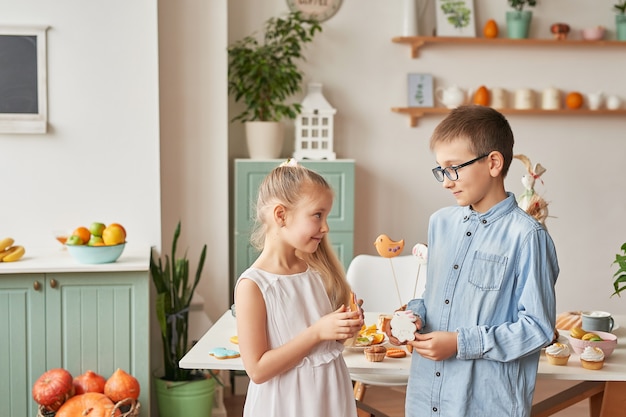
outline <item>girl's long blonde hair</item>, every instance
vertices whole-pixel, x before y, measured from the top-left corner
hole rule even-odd
[[[332,189],[325,179],[317,173],[300,165],[290,165],[275,167],[266,177],[260,185],[256,206],[256,212],[255,225],[251,237],[251,243],[257,250],[262,251],[264,246],[266,234],[270,219],[271,208],[276,204],[282,204],[288,209],[293,209],[299,200],[304,197],[303,190],[307,189],[306,185],[314,185],[333,193]],[[331,245],[328,235],[326,233],[315,252],[311,254],[297,252],[298,256],[302,259],[312,268],[319,272],[323,280],[326,291],[332,304],[335,309],[343,305],[349,306],[351,290],[346,278],[344,269]]]

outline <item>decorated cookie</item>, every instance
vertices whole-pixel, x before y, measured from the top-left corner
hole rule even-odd
[[[412,254],[417,258],[419,263],[424,265],[427,264],[427,260],[428,250],[427,245],[422,243],[418,243],[413,247],[412,252]]]
[[[208,354],[213,356],[217,359],[225,359],[236,358],[240,356],[239,352],[237,351],[221,347],[211,349]]]
[[[396,311],[393,316],[390,323],[391,329],[391,334],[401,342],[411,341],[415,339],[415,335],[416,329],[415,322],[417,318],[411,310],[406,310],[402,311]]]
[[[399,241],[394,241],[384,234],[380,234],[376,239],[374,243],[377,251],[381,257],[388,258],[392,258],[397,256],[401,254],[405,243],[403,239]]]

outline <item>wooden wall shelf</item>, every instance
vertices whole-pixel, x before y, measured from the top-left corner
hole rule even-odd
[[[592,110],[588,109],[568,109],[552,110],[532,109],[528,110],[512,109],[498,109],[499,112],[506,115],[548,115],[553,116],[557,115],[572,116],[591,116],[596,115],[605,116],[626,116],[626,109],[609,110],[607,109]],[[391,109],[394,112],[410,116],[410,123],[411,127],[416,127],[418,123],[419,118],[429,115],[440,115],[449,113],[450,109],[442,107],[425,108],[417,107],[395,107]]]
[[[458,37],[415,36],[417,37],[396,37],[392,38],[393,43],[406,44],[410,45],[412,58],[418,58],[420,48],[429,44],[447,44],[466,45],[470,44],[477,45],[504,45],[527,46],[569,47],[626,47],[626,41],[609,40],[589,41],[580,39],[568,40],[542,39],[520,39],[498,38]]]

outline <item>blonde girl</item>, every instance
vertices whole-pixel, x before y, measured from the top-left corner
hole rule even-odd
[[[362,313],[349,311],[350,290],[343,269],[328,240],[329,229],[327,221],[334,198],[331,186],[318,174],[291,161],[272,170],[260,185],[257,203],[257,225],[251,241],[262,252],[254,264],[239,277],[235,290],[235,299],[240,353],[250,381],[243,416],[311,416],[357,416],[350,376],[342,356],[343,341],[355,335],[363,324]]]

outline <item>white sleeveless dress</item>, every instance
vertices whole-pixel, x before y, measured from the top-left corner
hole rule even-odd
[[[356,408],[351,379],[342,355],[343,345],[335,341],[325,341],[314,347],[311,351],[300,363],[290,370],[262,384],[249,383],[244,409],[244,417],[356,417]],[[333,311],[321,278],[318,273],[309,268],[306,272],[292,275],[276,275],[257,269],[251,268],[243,272],[238,282],[245,277],[255,282],[263,295],[266,304],[268,336],[270,348],[276,348],[288,342],[323,316]]]

